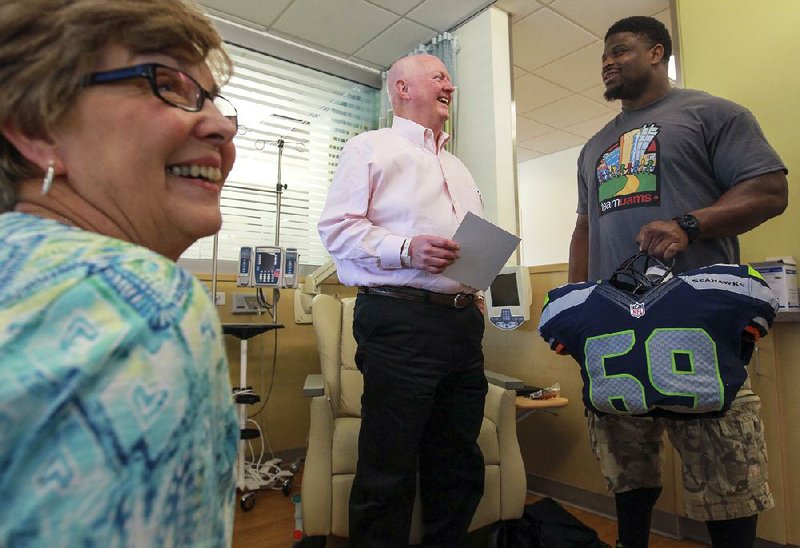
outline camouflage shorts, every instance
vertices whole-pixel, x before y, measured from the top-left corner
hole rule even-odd
[[[662,486],[661,465],[664,431],[681,456],[686,515],[695,520],[721,520],[749,516],[773,507],[774,501],[767,482],[767,454],[762,423],[760,419],[760,398],[751,393],[737,397],[725,417],[710,419],[674,420],[663,418],[636,418],[608,415],[601,417],[588,413],[591,446],[599,461],[609,490],[616,493],[644,487]]]

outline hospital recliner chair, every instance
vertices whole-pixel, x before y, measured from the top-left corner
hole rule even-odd
[[[354,361],[356,345],[352,332],[353,315],[355,298],[338,299],[322,294],[315,297],[312,305],[313,323],[316,334],[325,393],[312,398],[308,448],[302,478],[301,494],[304,532],[307,537],[327,536],[348,537],[348,501],[356,469],[363,378]],[[490,384],[486,399],[484,417],[478,441],[485,460],[485,490],[470,526],[472,531],[501,520],[516,519],[522,515],[526,493],[526,476],[516,434],[515,393]],[[418,492],[413,515],[410,544],[418,544],[422,538],[420,497]]]

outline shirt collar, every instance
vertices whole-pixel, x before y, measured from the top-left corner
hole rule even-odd
[[[391,128],[398,131],[415,144],[436,154],[442,149],[449,139],[449,134],[443,131],[440,132],[438,142],[434,143],[433,131],[413,121],[394,115]]]

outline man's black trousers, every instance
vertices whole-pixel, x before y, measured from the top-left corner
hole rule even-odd
[[[483,315],[474,304],[462,309],[433,304],[412,302],[384,296],[360,294],[357,298],[354,315],[354,335],[358,344],[356,363],[364,378],[358,465],[349,504],[349,523],[351,546],[374,548],[407,546],[418,470],[425,532],[424,546],[464,546],[468,527],[483,492],[484,463],[477,441],[482,421],[487,384],[483,367],[482,339],[484,327]]]

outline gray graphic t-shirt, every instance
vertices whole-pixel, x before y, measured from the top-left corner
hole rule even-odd
[[[675,89],[662,99],[637,111],[623,111],[583,146],[578,162],[578,213],[589,214],[589,279],[607,279],[619,264],[638,250],[635,239],[642,226],[653,220],[666,220],[712,204],[737,183],[772,171],[785,170],[782,161],[766,140],[754,116],[746,109],[732,102],[695,90]],[[734,237],[711,240],[696,240],[676,258],[675,271],[680,272],[710,264],[739,262],[738,240]]]

